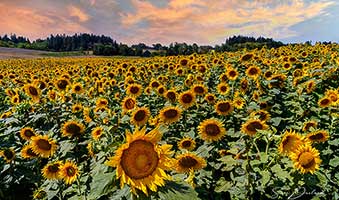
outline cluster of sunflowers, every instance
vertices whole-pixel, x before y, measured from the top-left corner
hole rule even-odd
[[[0,197],[21,195],[12,192],[25,185],[25,195],[38,199],[80,199],[118,198],[197,199],[247,198],[251,197],[274,198],[277,194],[273,188],[282,187],[279,198],[286,198],[299,186],[315,190],[327,187],[327,193],[321,193],[325,199],[339,193],[335,183],[339,178],[334,169],[339,165],[338,158],[335,154],[337,132],[339,96],[338,92],[339,66],[338,45],[334,44],[327,45],[317,44],[313,46],[301,45],[292,45],[279,48],[236,52],[214,53],[200,55],[142,58],[57,58],[0,60],[0,139],[0,176],[1,182]],[[307,194],[319,197],[320,193]]]

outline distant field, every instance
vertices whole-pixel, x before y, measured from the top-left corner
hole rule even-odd
[[[12,48],[0,47],[0,59],[20,58],[30,58],[49,57],[54,57],[73,56],[85,56],[84,52],[77,52],[79,51],[71,52],[53,52],[34,50],[24,49],[16,48]],[[91,53],[88,55],[92,55]]]

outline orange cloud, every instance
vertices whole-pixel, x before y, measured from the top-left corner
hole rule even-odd
[[[72,20],[57,13],[52,12],[48,11],[43,12],[28,8],[23,8],[4,4],[0,2],[0,12],[2,15],[2,19],[0,22],[0,34],[16,33],[18,35],[22,35],[27,36],[31,39],[35,39],[48,36],[50,34],[61,34],[65,33],[67,34],[71,34],[79,32],[89,32],[89,30],[78,23],[73,21]]]
[[[69,7],[68,5],[68,9],[70,16],[78,18],[79,21],[81,22],[85,22],[89,20],[90,19],[89,15],[88,15],[83,11],[79,8],[72,5],[70,5]],[[96,2],[94,1],[90,2],[94,4]]]
[[[167,6],[163,8],[159,8],[146,1],[132,0],[132,3],[136,10],[134,13],[128,13],[122,16],[122,23],[126,28],[137,29],[136,33],[133,37],[126,37],[125,41],[147,38],[153,42],[158,42],[154,39],[161,39],[160,42],[177,41],[179,37],[184,41],[192,41],[192,39],[204,43],[218,43],[224,40],[225,37],[235,34],[271,37],[281,39],[298,35],[290,28],[299,23],[324,13],[324,10],[334,3],[333,1],[308,2],[300,0],[275,1],[273,0],[256,0],[252,1],[242,0],[226,0],[222,1],[216,0],[171,0]],[[137,24],[147,22],[147,28],[137,28]]]

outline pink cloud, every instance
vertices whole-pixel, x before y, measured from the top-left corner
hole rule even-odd
[[[18,35],[22,35],[27,36],[31,39],[35,39],[47,36],[51,34],[71,34],[79,32],[89,32],[89,30],[80,24],[62,15],[62,13],[58,13],[49,11],[40,11],[30,8],[19,7],[8,5],[0,3],[0,12],[2,15],[2,19],[0,22],[0,34],[12,33],[16,33]]]
[[[131,30],[135,29],[135,35],[122,38],[126,41],[146,41],[142,39],[145,39],[151,43],[160,42],[169,42],[178,41],[178,38],[187,42],[193,41],[206,44],[211,42],[216,43],[223,41],[225,37],[237,34],[272,37],[281,39],[297,35],[297,33],[291,30],[290,27],[306,20],[324,13],[324,10],[334,3],[330,1],[310,2],[306,3],[300,0],[277,1],[269,0],[256,0],[252,1],[242,0],[227,0],[223,1],[211,0],[171,0],[167,6],[163,8],[156,7],[147,1],[132,0],[132,4],[136,10],[134,13],[125,13],[122,17],[122,23],[124,27]],[[137,27],[138,23],[147,21],[147,28]]]
[[[91,17],[84,12],[84,11],[79,8],[72,5],[68,6],[68,11],[70,16],[75,17],[81,22],[85,22],[89,20],[90,18]]]

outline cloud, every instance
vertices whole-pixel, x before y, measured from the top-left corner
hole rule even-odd
[[[278,1],[268,0],[255,0],[251,1],[243,0],[226,0],[222,1],[212,0],[171,0],[167,6],[160,8],[147,1],[131,0],[136,12],[131,13],[124,13],[122,16],[122,25],[129,30],[134,31],[135,35],[125,37],[124,41],[148,39],[150,43],[161,42],[171,42],[180,40],[189,42],[194,40],[206,44],[222,42],[226,37],[236,34],[271,37],[281,39],[298,35],[298,33],[290,29],[294,25],[325,13],[325,9],[334,4],[334,1],[320,1],[316,2],[297,0]],[[142,22],[147,22],[145,27],[135,26]]]
[[[77,19],[81,22],[85,22],[89,20],[90,18],[90,16],[88,15],[83,11],[79,8],[72,5],[68,6],[69,15],[73,17],[79,18]],[[93,4],[96,2],[94,1],[93,1],[90,3],[94,2]]]
[[[31,39],[35,39],[45,37],[51,34],[71,34],[79,32],[91,32],[87,28],[75,21],[62,15],[58,12],[37,10],[31,8],[23,7],[19,7],[1,3],[0,4],[0,12],[2,15],[2,19],[0,22],[0,34],[16,33],[18,35],[28,36]]]

